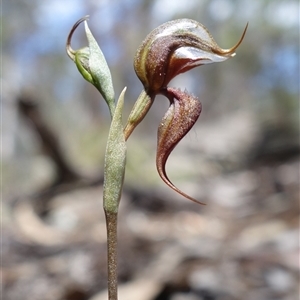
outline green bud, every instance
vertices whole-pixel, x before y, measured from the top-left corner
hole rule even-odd
[[[79,71],[86,80],[92,84],[94,84],[94,81],[89,69],[89,60],[90,52],[88,47],[86,47],[76,51],[75,56],[75,63]]]
[[[82,18],[76,22],[70,32],[67,40],[66,49],[68,55],[75,63],[79,71],[85,79],[96,87],[99,91],[107,103],[112,117],[113,116],[115,108],[114,90],[110,71],[104,56],[98,44],[92,34],[90,30],[86,21],[87,17]],[[85,25],[85,30],[88,42],[88,47],[85,47],[78,50],[73,50],[71,47],[71,41],[73,34],[77,28],[83,21]]]

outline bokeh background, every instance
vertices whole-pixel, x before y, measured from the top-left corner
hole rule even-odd
[[[75,66],[65,53],[65,42],[70,29],[80,17],[90,15],[89,25],[108,61],[117,95],[127,86],[124,121],[142,89],[132,64],[136,49],[148,33],[163,22],[178,18],[192,18],[205,25],[222,48],[229,48],[238,41],[247,22],[249,26],[246,36],[235,57],[223,63],[203,66],[176,77],[170,85],[186,89],[199,97],[203,106],[202,114],[194,127],[173,152],[167,164],[168,175],[178,187],[208,205],[199,206],[176,194],[161,182],[155,168],[156,135],[158,125],[168,106],[168,100],[158,97],[146,118],[133,133],[128,142],[127,168],[119,220],[119,259],[120,299],[141,300],[252,299],[293,300],[299,297],[299,5],[297,0],[238,0],[190,0],[184,1],[162,0],[102,0],[26,1],[12,0],[2,2],[2,101],[2,266],[2,298],[8,300],[97,300],[106,299],[106,255],[105,226],[102,204],[103,160],[110,117],[105,103],[94,87],[82,79]],[[81,25],[75,33],[72,46],[76,49],[88,45]]]

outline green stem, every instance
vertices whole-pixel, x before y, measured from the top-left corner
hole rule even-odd
[[[117,260],[117,220],[118,214],[105,211],[107,231],[107,248],[108,270],[108,300],[116,300],[118,299],[118,295]]]
[[[124,99],[124,94],[126,89],[124,89],[119,98],[116,108],[115,108],[109,133],[105,156],[104,178],[103,197],[103,205],[106,217],[107,235],[107,246],[108,268],[108,290],[109,300],[117,300],[117,222],[119,201],[120,201],[122,190],[125,171],[126,159],[126,147],[125,138],[123,133],[122,114]]]
[[[125,139],[126,141],[135,128],[143,119],[149,110],[152,105],[155,96],[154,95],[150,95],[144,90],[143,90],[136,101],[132,110],[128,118],[128,120],[124,130]]]

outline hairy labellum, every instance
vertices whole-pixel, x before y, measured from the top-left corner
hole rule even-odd
[[[172,151],[179,142],[190,130],[197,120],[201,112],[202,106],[198,98],[174,88],[167,88],[166,95],[170,101],[170,106],[162,120],[158,130],[158,139],[156,163],[158,172],[163,181],[174,190],[185,197],[195,202],[204,204],[189,196],[177,188],[169,179],[165,170],[167,159]]]

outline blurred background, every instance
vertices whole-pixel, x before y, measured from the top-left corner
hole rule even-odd
[[[202,114],[194,127],[171,154],[167,167],[168,176],[179,188],[208,205],[201,206],[191,202],[173,192],[160,180],[155,167],[156,137],[158,125],[168,106],[167,98],[158,97],[147,116],[129,139],[126,175],[119,219],[119,275],[121,300],[192,300],[203,299],[290,300],[299,298],[299,4],[297,0],[253,0],[191,0],[183,1],[161,0],[100,0],[28,1],[12,0],[2,2],[2,148],[2,297],[7,300],[97,300],[106,299],[106,236],[102,202],[103,162],[110,117],[105,103],[95,88],[83,79],[65,52],[66,38],[74,23],[83,16],[90,15],[89,25],[110,66],[117,96],[127,86],[124,114],[124,123],[142,88],[133,68],[133,59],[137,48],[149,32],[162,23],[177,18],[192,18],[204,24],[221,48],[231,48],[239,39],[248,21],[250,26],[235,58],[222,63],[203,66],[177,77],[169,85],[186,89],[199,97],[203,106]],[[73,35],[72,48],[77,49],[87,45],[82,24]]]

